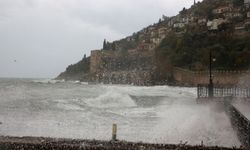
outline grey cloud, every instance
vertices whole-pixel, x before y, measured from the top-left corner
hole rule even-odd
[[[0,77],[54,77],[59,73],[65,69],[67,65],[74,63],[81,59],[84,53],[90,55],[90,50],[101,48],[104,37],[110,41],[119,39],[141,29],[142,28],[157,21],[162,14],[169,15],[175,15],[181,8],[191,6],[192,0],[178,0],[174,1],[170,0],[85,0],[0,0]]]

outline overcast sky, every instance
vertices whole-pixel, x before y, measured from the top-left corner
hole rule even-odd
[[[193,4],[193,0],[0,0],[0,77],[15,77],[52,78],[56,77],[60,72],[64,71],[67,66],[81,60],[85,52],[89,57],[91,49],[101,49],[104,37],[109,41],[117,40],[127,36],[159,20],[162,15],[171,16],[175,15],[184,7],[188,8]]]

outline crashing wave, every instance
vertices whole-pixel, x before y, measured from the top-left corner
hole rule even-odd
[[[86,101],[89,106],[102,108],[106,108],[123,107],[133,107],[137,106],[136,104],[131,97],[127,94],[120,93],[116,91],[109,91],[99,96],[98,97],[89,99]]]
[[[62,80],[48,79],[41,79],[39,80],[33,80],[34,83],[49,84],[51,84],[62,83],[66,81],[64,79]]]

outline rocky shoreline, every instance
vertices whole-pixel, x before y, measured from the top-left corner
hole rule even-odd
[[[154,144],[144,143],[138,142],[140,143],[121,141],[107,141],[91,140],[69,139],[46,138],[42,137],[17,137],[1,136],[0,139],[0,149],[3,150],[58,150],[111,150],[165,150],[219,150],[243,150],[243,148],[230,148],[214,146],[215,147],[207,147],[201,144],[201,145],[194,146],[186,145],[186,143],[182,143],[174,145],[175,144]]]

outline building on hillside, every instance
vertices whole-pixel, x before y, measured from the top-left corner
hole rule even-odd
[[[232,8],[227,6],[222,6],[220,7],[219,7],[213,10],[212,12],[215,14],[221,14],[232,11]]]
[[[171,17],[171,18],[168,23],[168,26],[172,27],[175,23],[182,22],[182,17],[181,19],[180,15],[176,15],[178,16]]]
[[[185,24],[189,24],[191,21],[189,17],[185,17],[187,18],[182,18],[181,22],[183,22]]]
[[[250,12],[247,12],[247,18],[250,19]]]
[[[243,16],[240,12],[234,11],[236,12],[228,12],[223,14],[226,19],[231,19],[237,17],[242,17]]]
[[[207,21],[207,19],[205,18],[199,18],[201,19],[197,19],[199,20],[197,21],[199,25],[206,25]]]
[[[246,31],[248,31],[249,33],[250,29],[250,21],[249,21],[245,23],[245,27]]]
[[[182,18],[180,14],[177,15],[173,17],[175,24],[177,22],[181,22],[182,20]]]
[[[127,37],[126,39],[129,43],[131,41],[135,41],[135,39],[134,38],[130,36],[131,37]]]
[[[158,36],[158,32],[155,28],[155,30],[152,30],[150,33],[150,37],[153,37]]]
[[[150,43],[150,38],[151,40],[150,36],[145,36],[143,40],[142,39],[142,43]]]
[[[168,31],[168,28],[162,27],[163,28],[159,28],[158,31],[158,36],[161,40],[165,38]]]
[[[208,30],[212,31],[213,30],[218,30],[220,25],[221,25],[221,24],[226,22],[227,21],[221,18],[217,19],[215,19],[211,21],[208,21],[207,24]]]
[[[139,40],[143,40],[145,38],[145,34],[144,33],[140,33],[138,37],[139,37]]]
[[[155,30],[157,28],[155,26],[151,26],[147,28],[148,32]]]
[[[198,18],[193,16],[194,15],[190,15],[188,16],[184,18],[183,17],[181,22],[185,23],[183,24],[187,24],[194,23],[197,19],[198,21]]]
[[[150,51],[155,49],[155,44],[149,43],[141,43],[138,47],[137,49],[140,51]]]
[[[245,24],[250,24],[250,17],[245,20]]]
[[[232,17],[242,17],[243,16],[242,13],[238,12],[233,12],[232,15]]]
[[[158,29],[158,33],[159,35],[164,34],[166,34],[168,30],[168,28],[164,27],[162,27]]]
[[[245,31],[245,24],[243,23],[239,23],[235,25],[235,30],[239,32],[240,31]]]
[[[167,26],[170,27],[173,25],[173,22],[171,17],[167,22]]]
[[[138,53],[138,50],[136,49],[129,49],[128,52],[130,55],[134,55]]]
[[[148,31],[146,30],[148,29],[144,28],[139,32],[142,33],[146,33]]]
[[[185,26],[185,24],[181,22],[177,23],[174,23],[173,27],[176,28],[184,28]]]
[[[247,8],[249,8],[250,6],[250,0],[244,0],[244,3]]]
[[[155,37],[150,39],[150,43],[152,43],[156,45],[159,45],[161,41],[162,40],[158,37]]]

